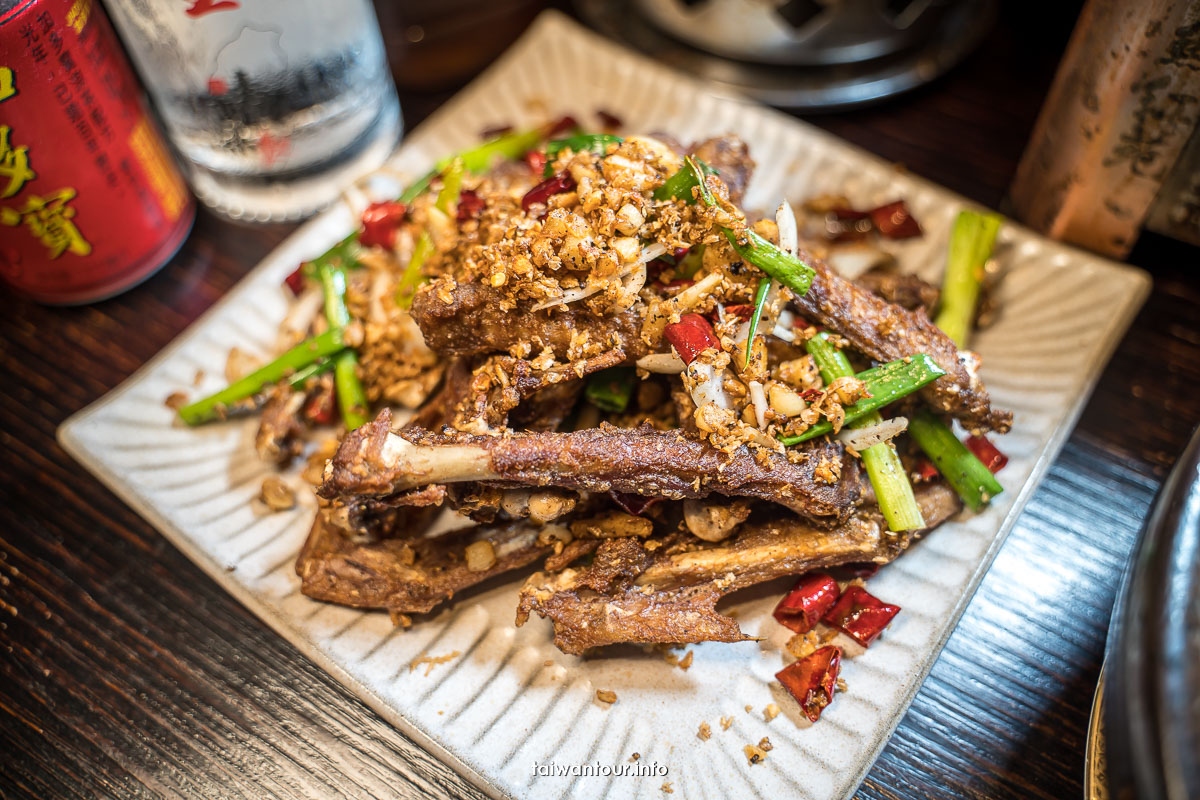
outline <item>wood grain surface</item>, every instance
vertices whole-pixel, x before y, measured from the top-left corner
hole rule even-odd
[[[158,276],[119,298],[80,309],[47,308],[5,294],[0,301],[0,744],[0,798],[117,797],[481,797],[479,793],[400,734],[236,603],[56,446],[53,433],[60,421],[113,388],[178,334],[287,234],[287,227],[239,227],[202,212],[185,248]],[[1156,278],[1153,293],[1104,374],[1075,432],[1025,512],[906,717],[859,792],[863,798],[1072,798],[1081,796],[1084,738],[1112,601],[1127,554],[1153,495],[1200,416],[1200,280],[1196,250],[1147,236],[1129,258]],[[1069,30],[1072,8],[1047,15],[1031,3],[1012,3],[981,50],[943,81],[879,107],[811,121],[987,205],[1000,203]],[[403,90],[401,103],[412,126],[451,94]],[[492,24],[463,32],[494,53],[496,30],[511,37],[520,26]],[[395,46],[393,65],[403,72],[416,56]]]

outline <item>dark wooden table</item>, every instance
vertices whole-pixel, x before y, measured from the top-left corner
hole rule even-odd
[[[345,796],[480,796],[449,770],[433,761],[234,601],[58,448],[53,437],[59,422],[117,385],[215,301],[286,234],[288,229],[235,227],[204,213],[183,250],[156,278],[115,300],[78,309],[45,308],[6,295],[0,303],[0,443],[0,798],[195,796],[241,798]],[[1153,293],[1102,378],[1078,427],[1023,516],[910,710],[860,791],[867,798],[996,797],[1079,798],[1087,721],[1118,578],[1149,502],[1200,415],[1200,281],[1195,250],[1147,236],[1130,257],[1156,278]],[[983,48],[958,70],[928,88],[873,109],[811,119],[817,124],[989,206],[1000,202],[1071,26],[1071,10],[1030,18],[1051,4],[1012,3]],[[451,93],[402,91],[408,123],[416,124]],[[473,33],[483,44],[463,51],[488,56],[520,29],[520,20]],[[417,54],[394,52],[402,75]],[[405,40],[389,27],[389,45]]]

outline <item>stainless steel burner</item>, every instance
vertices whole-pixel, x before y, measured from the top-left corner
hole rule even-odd
[[[830,110],[873,102],[919,86],[948,71],[975,48],[991,26],[995,12],[995,0],[704,0],[575,0],[580,15],[599,32],[684,71],[776,106],[808,110]]]

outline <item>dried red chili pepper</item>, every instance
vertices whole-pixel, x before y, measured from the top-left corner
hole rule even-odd
[[[851,207],[835,207],[829,212],[836,220],[843,221],[859,221],[870,217],[870,211],[860,211]]]
[[[396,230],[404,218],[408,208],[402,203],[386,201],[373,203],[369,205],[362,215],[362,224],[363,228],[359,238],[360,243],[365,246],[380,246],[390,250],[395,246]]]
[[[541,175],[543,172],[548,159],[546,152],[539,150],[530,150],[524,155],[523,160],[534,175]]]
[[[676,266],[665,258],[658,258],[651,261],[646,265],[647,269],[647,282],[651,284],[658,284],[662,285],[659,279],[662,273],[667,269]]]
[[[966,447],[993,473],[999,472],[1008,462],[1008,457],[1001,452],[987,437],[971,435],[965,441]]]
[[[813,388],[802,391],[800,395],[806,402],[810,402],[814,401],[820,397],[822,393],[822,390]]]
[[[673,345],[685,364],[689,364],[703,351],[710,348],[719,348],[720,344],[709,322],[700,314],[690,313],[682,316],[679,322],[668,324],[664,330],[665,337]]]
[[[313,424],[331,424],[334,420],[336,405],[335,401],[334,386],[332,381],[324,381],[307,400],[302,413],[305,418]]]
[[[843,580],[857,578],[869,578],[878,572],[880,565],[866,562],[853,562],[841,565],[832,569],[833,574]]]
[[[303,263],[291,273],[284,278],[284,283],[294,296],[298,297],[303,293],[305,286],[305,281],[303,273],[304,265]]]
[[[817,573],[803,576],[793,588],[779,603],[773,611],[774,618],[782,625],[798,633],[808,633],[835,603],[840,593],[837,583],[829,575]]]
[[[836,688],[842,654],[841,648],[834,646],[826,646],[791,664],[776,674],[776,678],[798,702],[806,716],[812,722],[817,722],[823,711],[832,701]]]
[[[621,118],[603,109],[597,109],[595,113],[604,128],[612,130],[619,129],[624,126]]]
[[[938,478],[939,473],[933,462],[929,458],[922,457],[914,463],[913,473],[915,474],[917,482],[929,482]]]
[[[651,496],[645,496],[634,493],[619,492],[610,490],[609,494],[615,503],[628,513],[633,515],[639,516],[652,506],[662,501],[663,497]]]
[[[575,118],[569,115],[565,115],[554,122],[547,128],[547,138],[553,139],[563,134],[576,130],[580,127]]]
[[[823,617],[824,622],[844,632],[865,647],[869,646],[900,611],[899,606],[884,603],[859,586],[851,584],[845,591],[835,605]]]
[[[877,207],[869,212],[872,222],[881,235],[893,239],[900,239],[916,237],[922,235],[922,229],[903,200],[900,200]]]
[[[534,204],[546,204],[550,196],[570,191],[575,188],[575,181],[568,175],[564,173],[559,173],[541,182],[528,191],[523,197],[521,202],[523,210],[528,212]]]
[[[747,304],[733,304],[725,306],[725,311],[727,315],[735,316],[744,321],[749,320],[754,310],[754,306]]]
[[[465,189],[461,191],[458,203],[456,218],[458,222],[464,222],[468,220],[477,218],[487,203],[474,191],[469,189]]]
[[[511,132],[514,128],[511,124],[502,124],[489,127],[481,131],[480,138],[486,140],[495,138]]]

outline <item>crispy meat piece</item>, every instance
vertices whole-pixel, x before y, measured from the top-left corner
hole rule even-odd
[[[888,269],[873,269],[859,276],[854,282],[859,286],[891,303],[910,311],[923,307],[927,312],[935,308],[940,298],[940,288],[911,273],[903,273]]]
[[[478,410],[491,425],[504,426],[508,412],[515,404],[513,424],[519,429],[553,430],[569,412],[583,386],[578,377],[623,362],[621,351],[609,351],[594,358],[545,370],[533,370],[527,362],[506,357],[496,357],[508,378],[502,386],[492,386],[490,391],[482,390],[472,399],[472,371],[464,359],[456,359],[451,364],[442,387],[401,430],[421,430],[421,422],[436,429],[455,421],[457,409],[461,418],[464,409]],[[355,533],[370,535],[391,518],[393,509],[437,505],[448,499],[454,507],[480,522],[490,522],[495,519],[503,497],[502,489],[465,481],[449,487],[435,484],[385,497],[364,496],[345,498],[344,528]]]
[[[813,520],[831,524],[841,521],[860,500],[861,482],[856,461],[836,442],[816,443],[794,463],[781,453],[751,452],[744,445],[727,454],[702,441],[645,426],[630,431],[609,426],[566,433],[512,433],[499,436],[476,436],[405,432],[405,438],[390,433],[390,414],[385,408],[376,420],[347,435],[326,468],[324,482],[317,492],[326,499],[365,495],[388,495],[431,483],[473,481],[557,487],[592,492],[614,491],[678,499],[704,497],[714,494],[761,499],[779,503]],[[815,476],[833,466],[842,478],[830,485]]]
[[[560,385],[579,382],[586,375],[621,364],[625,359],[624,351],[618,349],[604,352],[596,356],[539,370],[529,361],[508,356],[493,356],[473,374],[468,394],[460,400],[453,424],[458,430],[475,430],[476,422],[482,422],[482,429],[503,428],[507,426],[509,412],[540,391]]]
[[[404,429],[437,430],[453,421],[455,411],[461,401],[469,392],[473,369],[469,361],[461,358],[454,358],[445,371],[440,388],[427,399],[406,425]]]
[[[280,385],[273,390],[263,407],[255,440],[256,451],[263,460],[278,464],[286,464],[302,450],[303,426],[298,419],[306,399],[305,393]]]
[[[544,569],[548,572],[556,572],[562,570],[578,559],[593,554],[603,541],[598,539],[575,539],[564,546],[559,553],[548,556],[544,564]]]
[[[598,316],[581,303],[533,313],[525,308],[503,308],[504,291],[479,281],[462,282],[434,281],[421,288],[415,296],[411,311],[430,348],[441,355],[472,355],[508,352],[513,346],[528,342],[536,353],[548,345],[560,360],[565,360],[573,335],[587,333],[591,340],[612,348],[623,348],[630,359],[645,354],[645,346],[638,335],[642,322],[636,306],[612,316]],[[692,152],[718,170],[734,202],[740,202],[754,167],[745,144],[735,136],[722,136],[694,145]]]
[[[430,485],[384,501],[376,498],[357,498],[351,503],[334,502],[323,511],[330,526],[340,528],[342,533],[358,541],[366,542],[395,537],[411,539],[421,536],[436,520],[441,513],[441,505],[446,494],[446,486]]]
[[[362,543],[351,540],[321,512],[318,516],[297,561],[296,570],[302,581],[301,592],[312,598],[358,608],[386,609],[397,615],[427,612],[460,591],[501,573],[527,565],[548,552],[550,548],[536,544],[540,526],[524,523],[474,527],[432,539],[424,538],[386,537],[378,541]],[[470,571],[466,565],[465,550],[468,544],[488,540],[496,553],[496,563],[486,571]]]
[[[1003,433],[1011,428],[1012,414],[991,408],[986,390],[981,381],[969,370],[955,344],[930,321],[923,309],[908,311],[839,276],[820,260],[801,252],[801,259],[814,268],[816,274],[809,292],[794,300],[801,314],[809,320],[818,322],[846,339],[855,348],[880,361],[889,361],[924,352],[935,360],[947,373],[924,388],[921,394],[934,408],[959,419],[972,431],[992,430]]]
[[[723,593],[711,584],[644,592],[637,586],[612,597],[576,587],[576,571],[568,569],[549,579],[542,572],[533,575],[522,589],[515,624],[522,626],[533,611],[554,621],[554,644],[566,654],[581,655],[591,648],[620,643],[693,643],[706,641],[735,642],[752,639],[743,633],[735,620],[716,612],[715,607]]]
[[[629,538],[605,539],[598,547],[591,565],[580,573],[579,581],[581,586],[585,586],[597,592],[610,593],[627,588],[632,582],[650,564],[650,555],[639,541]]]
[[[679,427],[687,433],[698,437],[702,436],[695,422],[694,414],[696,409],[695,402],[680,378],[672,376],[670,382],[671,390],[670,395],[674,406]]]
[[[447,290],[441,282],[435,281],[423,287],[415,296],[411,311],[429,347],[440,354],[462,356],[508,352],[514,346],[529,343],[534,354],[549,346],[559,360],[566,360],[572,339],[576,334],[587,333],[591,340],[615,349],[622,348],[630,358],[640,357],[646,349],[639,336],[641,321],[635,307],[609,317],[597,316],[580,303],[534,313],[520,308],[507,310],[501,307],[503,292],[488,285],[474,282],[458,283]]]
[[[843,524],[830,530],[816,530],[803,520],[788,518],[743,525],[735,536],[717,547],[676,554],[657,561],[637,577],[636,585],[663,588],[692,585],[732,575],[731,582],[722,589],[726,593],[782,576],[849,563],[886,564],[899,556],[919,534],[912,532],[890,533],[876,506],[864,507]],[[940,524],[962,508],[957,495],[945,483],[937,482],[916,488],[915,495],[929,530]]]
[[[510,413],[509,424],[514,430],[547,431],[557,430],[574,408],[586,384],[582,381],[570,381],[547,386],[535,392]]]
[[[749,154],[747,146],[740,138],[732,135],[726,135],[709,139],[693,146],[691,153],[718,171],[718,175],[729,189],[730,199],[735,205],[741,205],[747,187],[754,171],[755,163]]]
[[[516,620],[522,626],[532,611],[553,620],[556,644],[564,653],[581,654],[590,648],[618,643],[692,643],[704,641],[736,642],[749,639],[734,620],[717,612],[714,605],[724,596],[739,589],[779,577],[850,563],[886,564],[898,556],[916,537],[917,533],[889,534],[877,509],[862,509],[837,528],[822,529],[795,518],[745,525],[734,538],[715,547],[670,554],[663,550],[626,590],[599,592],[588,574],[593,567],[564,570],[558,574],[535,573],[521,589]],[[929,528],[936,527],[961,507],[953,491],[940,482],[917,488],[916,495]]]

